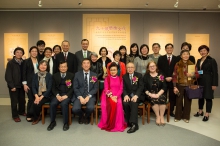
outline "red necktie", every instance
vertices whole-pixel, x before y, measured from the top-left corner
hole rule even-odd
[[[170,64],[171,60],[170,62],[170,57],[168,57],[168,62],[169,66]]]

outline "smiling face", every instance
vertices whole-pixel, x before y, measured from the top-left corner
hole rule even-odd
[[[44,57],[50,58],[52,55],[52,51],[48,50],[46,50],[44,54],[46,56]]]
[[[48,63],[44,62],[40,64],[39,65],[39,71],[41,72],[45,72],[47,68],[47,64]]]
[[[117,54],[114,56],[114,60],[117,62],[121,61],[120,60],[120,56],[121,55]]]
[[[99,57],[94,56],[96,55],[91,55],[91,60],[92,62],[96,62],[98,58]]]
[[[69,52],[68,51],[70,47],[69,42],[63,42],[61,46],[63,51],[65,52]]]
[[[185,61],[189,60],[189,56],[190,56],[188,52],[183,52],[185,53],[182,53],[181,57],[183,61]]]
[[[154,45],[152,48],[152,49],[154,53],[155,54],[159,54],[160,48],[158,45]]]
[[[168,45],[165,49],[166,53],[168,54],[172,54],[173,53],[173,49],[172,45]]]
[[[30,56],[34,58],[36,58],[38,54],[38,52],[37,48],[33,48],[30,52]]]
[[[101,55],[102,57],[106,57],[107,51],[106,53],[106,49],[102,49],[101,51]]]
[[[131,48],[132,53],[131,51],[132,54],[136,54],[137,50],[138,50],[137,47],[138,46],[135,46]]]
[[[83,50],[86,51],[88,49],[89,43],[88,41],[82,41],[81,45]]]
[[[127,73],[132,74],[134,73],[135,69],[135,67],[133,63],[129,63],[126,65]]]
[[[120,50],[121,55],[123,55],[124,56],[126,52],[126,50],[124,48]]]
[[[66,73],[68,69],[67,64],[66,62],[59,65],[59,71],[62,73]]]
[[[38,47],[40,53],[43,53],[45,48],[45,45],[43,44],[41,45],[36,46]]]
[[[199,52],[202,57],[204,57],[208,56],[208,54],[209,52],[204,48],[199,51]]]
[[[155,63],[156,62],[151,62],[148,67],[148,69],[150,72],[151,73],[155,73],[157,69],[157,67]]]
[[[21,59],[23,55],[23,52],[21,50],[17,50],[15,53],[15,58],[17,59]]]
[[[88,72],[91,66],[91,64],[89,60],[84,60],[82,63],[82,67],[85,72]]]
[[[181,50],[188,50],[189,52],[189,47],[186,45],[182,47]]]
[[[112,76],[116,76],[118,71],[117,67],[116,66],[112,66],[110,69],[110,75]]]
[[[59,47],[58,46],[54,48],[54,52],[55,54],[59,54],[61,51]]]
[[[148,49],[145,45],[141,50],[141,54],[143,55],[147,55],[148,53]]]

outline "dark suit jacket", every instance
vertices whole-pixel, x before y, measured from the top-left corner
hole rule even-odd
[[[47,72],[51,71],[50,70],[50,66],[49,68],[50,62],[51,61],[53,61],[53,73],[54,75],[57,71],[58,65],[57,67],[57,62],[52,56],[51,58],[48,62]]]
[[[123,77],[123,99],[127,94],[130,98],[129,94],[130,95],[132,92],[133,94],[138,96],[138,101],[136,102],[140,102],[144,101],[145,97],[143,90],[144,89],[144,85],[143,81],[142,74],[138,73],[139,72],[134,72],[133,77],[136,76],[138,78],[138,82],[131,85],[130,78],[129,79],[129,75],[127,72]]]
[[[103,80],[102,76],[103,78],[103,73],[104,73],[102,64],[98,62],[96,62],[95,65],[92,63],[90,70],[95,73],[96,73],[99,80]]]
[[[73,53],[69,52],[68,51],[67,61],[68,69],[67,71],[75,74],[77,71],[77,61],[76,57]],[[59,72],[59,65],[60,61],[64,61],[65,60],[63,52],[60,53],[56,55],[56,60],[55,58],[57,66],[57,71],[55,72]]]
[[[52,75],[49,73],[47,73],[45,78],[46,82],[46,86],[47,90],[43,93],[43,95],[45,98],[49,98],[51,96],[52,82],[53,84]],[[32,81],[32,89],[33,95],[38,94],[39,86],[39,84],[38,73],[36,73],[33,78]]]
[[[189,60],[193,63],[195,64],[195,57],[190,55]],[[181,59],[180,55],[178,55],[177,57],[177,61],[178,63]]]
[[[218,86],[218,68],[217,63],[214,58],[212,58],[209,56],[207,56],[207,57],[202,64],[201,69],[200,66],[201,59],[198,59],[197,62],[196,67],[198,71],[201,70],[203,70],[203,74],[201,75],[199,75],[199,80],[198,78],[199,85],[200,85],[204,86],[203,93],[204,98],[207,99],[213,99],[214,97],[213,91],[211,87],[212,86]]]
[[[172,77],[175,65],[177,62],[177,57],[173,55],[172,54],[172,59],[170,63],[170,66],[167,59],[167,55],[162,55],[164,56],[160,56],[158,60],[157,64],[159,71],[163,73],[166,77]],[[173,85],[172,80],[171,82],[167,82],[167,83],[169,87],[169,88],[173,88]]]
[[[84,59],[83,54],[81,49],[79,52],[78,50],[75,54],[77,59],[78,67],[78,71],[82,71],[82,60]],[[88,51],[87,49],[87,58],[89,58],[91,51]]]
[[[72,100],[73,101],[78,97],[83,95],[85,87],[84,76],[84,75],[83,71],[78,71],[75,75],[73,83],[74,94]],[[93,96],[90,98],[96,98],[96,94],[98,89],[98,79],[97,82],[93,83],[94,82],[89,82],[89,90],[88,94]],[[97,78],[97,74],[91,71],[90,72],[89,81],[91,81],[91,78],[92,76],[96,76]]]
[[[61,82],[61,76],[60,72],[57,72],[57,73],[53,75],[53,80],[52,91],[53,97],[57,97],[55,96],[61,92],[59,87]],[[69,72],[66,72],[66,80],[71,80],[72,84],[71,87],[68,88],[66,85],[66,90],[65,88],[67,94],[65,94],[69,97],[67,98],[72,98],[73,94],[73,86],[74,74]]]
[[[32,87],[32,79],[35,73],[34,72],[34,68],[33,63],[31,59],[32,58],[27,58],[29,59],[24,60],[23,73],[22,71],[23,75],[23,81],[27,81],[27,85],[28,87]]]

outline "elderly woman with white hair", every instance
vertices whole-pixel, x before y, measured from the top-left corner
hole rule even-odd
[[[100,80],[104,79],[102,78],[103,76],[104,71],[103,70],[102,64],[99,62],[97,62],[98,58],[98,56],[95,52],[91,52],[90,57],[91,62],[91,66],[90,71],[91,71],[96,73],[99,80]]]

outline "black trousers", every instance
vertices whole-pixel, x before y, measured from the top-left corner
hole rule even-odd
[[[90,98],[86,105],[85,116],[85,118],[90,118],[91,113],[94,111],[95,99],[96,98]],[[81,108],[82,106],[79,99],[75,99],[74,104],[73,102],[73,107],[72,109],[73,113],[77,114],[79,117],[80,118],[82,118],[83,114],[82,108]]]
[[[176,105],[176,96],[173,90],[173,87],[168,87],[168,95],[169,99],[168,97],[170,104],[170,112],[173,113],[174,112],[174,108]]]
[[[201,98],[203,99],[199,99],[198,101],[199,107],[199,109],[203,109],[203,107],[206,99],[206,111],[207,113],[211,113],[212,107],[212,103],[213,105],[212,99],[207,99]]]
[[[27,118],[31,118],[33,115],[33,108],[34,100],[35,98],[33,94],[31,86],[30,88],[29,86],[30,90],[29,89],[27,94],[28,98],[27,109]]]
[[[50,114],[51,122],[54,122],[56,117],[56,113],[58,104],[60,104],[62,112],[63,118],[63,122],[64,124],[68,124],[68,117],[69,113],[68,115],[68,110],[70,99],[68,98],[60,102],[58,101],[56,97],[54,97],[51,99],[50,106]]]
[[[50,101],[50,99],[45,97],[38,103],[40,104],[35,104],[34,102],[33,107],[33,120],[37,120],[39,117],[42,109],[42,105],[45,103]]]
[[[133,123],[138,124],[138,107],[139,103],[130,101],[128,102],[123,102],[123,105],[125,114],[125,118],[128,124],[129,123]]]
[[[11,91],[11,89],[9,89],[9,93],[11,101],[11,108],[12,114],[12,118],[16,118],[20,116],[18,115],[21,114],[25,113],[25,93],[23,89],[24,88],[16,88],[16,91]]]

